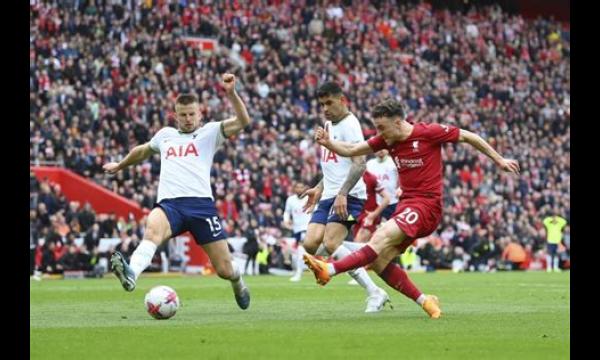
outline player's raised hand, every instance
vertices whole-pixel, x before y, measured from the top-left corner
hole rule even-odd
[[[111,163],[106,163],[103,167],[104,171],[109,174],[113,174],[117,173],[120,169],[119,168],[119,163],[115,162],[109,162]]]
[[[518,174],[520,173],[520,167],[518,161],[513,159],[506,159],[502,158],[498,163],[498,166],[504,171],[513,173]]]
[[[321,196],[321,191],[319,187],[313,187],[315,188],[310,188],[305,191],[301,194],[299,198],[302,199],[306,196],[308,196],[308,198],[304,206],[303,207],[303,211],[306,213],[311,213],[314,209]]]
[[[234,92],[235,90],[235,75],[229,73],[225,73],[222,77],[223,83],[223,88],[224,86],[226,92],[230,94]]]
[[[329,139],[329,134],[324,128],[319,126],[316,130],[315,133],[315,139],[319,144],[327,147],[329,143],[330,137]]]

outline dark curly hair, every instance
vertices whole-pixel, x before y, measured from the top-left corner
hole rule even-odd
[[[372,111],[372,118],[389,117],[394,117],[398,116],[404,119],[405,117],[405,112],[402,103],[393,99],[386,99],[375,106]]]
[[[341,87],[338,83],[334,82],[327,82],[323,84],[322,84],[317,91],[317,97],[319,98],[329,96],[336,96],[344,94]]]

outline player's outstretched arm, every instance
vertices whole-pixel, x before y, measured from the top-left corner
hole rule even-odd
[[[133,148],[129,153],[122,161],[118,162],[111,162],[104,165],[103,166],[104,171],[110,174],[114,174],[123,169],[127,167],[138,163],[150,157],[154,153],[150,146],[150,143],[144,143],[146,144],[139,145]]]
[[[459,142],[465,142],[471,145],[494,161],[495,164],[503,170],[509,172],[519,174],[520,170],[519,164],[517,160],[503,158],[493,147],[478,135],[469,131],[461,129],[459,135]]]
[[[250,123],[250,118],[244,103],[235,90],[235,75],[227,73],[223,75],[223,86],[225,89],[227,96],[235,111],[236,115],[237,116],[224,120],[222,124],[225,137],[237,134]]]
[[[362,156],[363,155],[372,154],[373,151],[366,141],[357,143],[349,143],[333,140],[330,139],[329,134],[326,130],[321,127],[317,127],[315,134],[315,139],[319,144],[340,155],[346,157]]]

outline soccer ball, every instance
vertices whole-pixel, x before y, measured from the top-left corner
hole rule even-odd
[[[178,296],[174,290],[167,286],[156,286],[147,293],[144,300],[147,311],[154,319],[168,319],[174,316],[180,305],[180,302]]]

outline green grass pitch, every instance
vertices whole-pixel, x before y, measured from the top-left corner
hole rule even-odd
[[[196,276],[169,278],[141,277],[134,293],[125,293],[113,275],[97,280],[47,280],[30,283],[30,359],[267,359],[500,359],[565,359],[569,357],[570,307],[569,273],[522,272],[504,273],[446,273],[410,274],[423,292],[439,295],[444,316],[438,320],[430,320],[421,308],[387,286],[378,277],[373,278],[390,293],[394,307],[377,314],[364,314],[365,296],[361,287],[347,285],[348,276],[338,276],[324,288],[316,286],[312,274],[306,272],[301,283],[290,283],[287,277],[263,276],[246,277],[252,296],[251,307],[245,311],[240,310],[235,303],[229,283],[214,276]],[[144,294],[154,285],[170,285],[177,291],[183,306],[171,320],[154,320],[146,312],[143,303]]]

